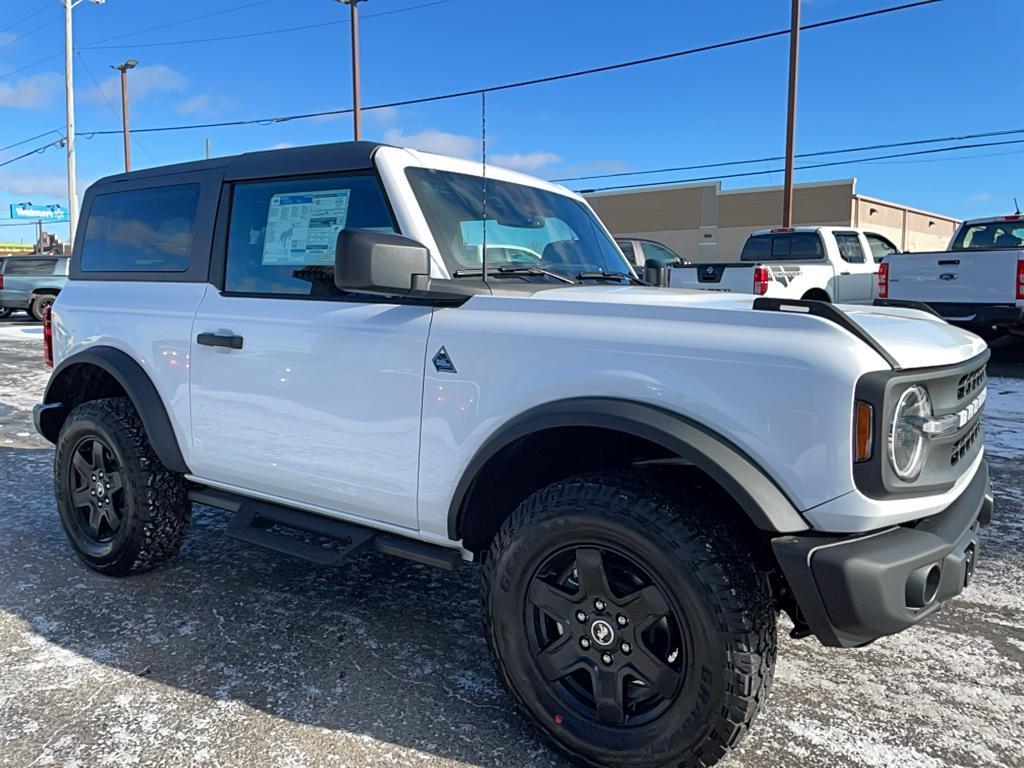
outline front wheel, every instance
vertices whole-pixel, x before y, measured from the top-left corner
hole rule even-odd
[[[770,688],[776,651],[775,617],[766,576],[754,567],[749,549],[719,521],[721,516],[707,496],[673,500],[630,475],[584,476],[554,483],[527,499],[502,526],[485,561],[483,596],[488,638],[501,678],[526,714],[555,745],[576,759],[592,766],[710,766],[722,758],[744,736]]]

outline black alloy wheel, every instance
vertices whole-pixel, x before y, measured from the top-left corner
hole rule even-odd
[[[104,549],[114,540],[121,528],[125,515],[124,480],[121,467],[111,447],[98,437],[90,436],[81,439],[73,449],[72,460],[68,466],[68,486],[71,491],[71,503],[85,541],[90,542]]]
[[[534,577],[526,596],[528,623],[536,659],[543,676],[565,702],[587,718],[610,726],[639,725],[659,717],[672,704],[682,685],[688,656],[686,628],[663,590],[634,558],[602,546],[579,546],[550,556]]]

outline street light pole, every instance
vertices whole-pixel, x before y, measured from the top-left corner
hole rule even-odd
[[[350,6],[351,18],[352,73],[353,107],[353,132],[354,140],[359,141],[361,137],[360,81],[359,54],[358,4],[366,0],[335,0],[339,3]]]
[[[65,142],[67,153],[67,178],[69,213],[69,243],[74,241],[78,217],[78,204],[76,184],[75,129],[75,115],[73,85],[73,57],[72,10],[84,0],[62,0],[65,12],[65,61],[66,93],[66,129]],[[105,4],[105,0],[88,0],[97,5]]]
[[[131,171],[130,131],[129,126],[127,88],[127,71],[134,68],[138,65],[138,60],[130,59],[120,65],[111,65],[111,68],[120,71],[121,77],[122,112],[125,167],[126,172]]]
[[[792,0],[790,46],[789,69],[789,83],[787,121],[786,158],[782,227],[792,227],[793,215],[793,182],[795,143],[795,129],[799,40],[800,20],[800,6],[801,0]]]

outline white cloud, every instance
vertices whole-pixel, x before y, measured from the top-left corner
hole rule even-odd
[[[525,154],[496,154],[489,158],[495,165],[514,170],[529,173],[535,172],[542,167],[561,163],[562,159],[558,154],[537,151]]]
[[[205,93],[193,96],[178,104],[175,110],[180,114],[210,113],[214,111],[213,99],[210,95]]]
[[[154,65],[152,66],[142,66],[129,71],[128,76],[129,97],[132,101],[141,100],[152,94],[179,91],[184,89],[188,82],[184,75],[165,65]],[[85,99],[93,103],[102,103],[106,100],[112,103],[120,99],[120,75],[115,75],[102,82],[99,89],[94,88],[85,94]]]
[[[381,108],[365,111],[364,114],[379,124],[387,124],[394,123],[398,117],[398,107],[381,107]]]
[[[479,159],[481,146],[480,140],[473,137],[441,131],[437,129],[427,129],[414,134],[405,134],[400,128],[392,128],[384,132],[384,142],[398,146],[413,148],[419,150],[468,159]]]
[[[45,109],[50,107],[61,87],[63,79],[57,73],[40,73],[9,82],[0,82],[0,106],[24,109]]]
[[[981,192],[972,195],[968,198],[968,202],[973,203],[985,203],[990,201],[993,196],[989,193],[985,192]]]
[[[34,196],[62,199],[67,199],[67,182],[65,174],[49,173],[0,173],[0,189],[11,195],[30,199]],[[79,187],[84,190],[84,186]]]
[[[15,33],[5,32],[0,32],[0,48],[7,47],[19,38]]]
[[[278,142],[267,149],[274,150],[292,148],[295,146],[293,143],[287,142]]]

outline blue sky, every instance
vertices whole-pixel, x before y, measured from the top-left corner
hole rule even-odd
[[[348,9],[328,0],[108,0],[103,7],[85,2],[75,10],[75,77],[79,131],[119,129],[119,89],[110,65],[134,57],[141,65],[130,73],[133,127],[210,122],[350,107],[348,24],[209,43],[181,41],[346,20]],[[489,158],[547,178],[779,155],[784,149],[788,40],[784,37],[594,76],[493,94],[488,97]],[[372,104],[559,73],[787,27],[789,0],[635,0],[627,4],[605,0],[452,0],[397,13],[430,0],[371,0],[361,5],[364,104]],[[1024,128],[1024,86],[1019,79],[1018,42],[1024,23],[1022,0],[947,0],[932,6],[804,33],[802,37],[797,152],[886,142]],[[1024,202],[1024,144],[799,172],[797,182],[857,177],[860,192],[959,217],[1005,213],[1014,194]],[[0,34],[0,147],[63,125],[63,32],[60,0],[2,0],[0,31],[37,11],[42,12]],[[217,154],[350,139],[351,118],[343,116],[278,124],[136,135],[132,154],[136,168],[203,157],[206,137]],[[480,98],[469,98],[365,113],[364,137],[468,156],[479,154]],[[11,202],[64,202],[64,155],[53,148],[0,169],[0,217]],[[101,136],[77,141],[81,184],[122,169],[121,137]],[[897,0],[804,0],[804,24],[891,5]],[[782,183],[781,173],[726,181],[725,188]],[[32,239],[32,228],[0,228],[0,241]],[[617,180],[622,183],[684,179],[701,172]],[[141,30],[223,10],[229,12],[148,32]],[[42,139],[0,154],[1,162],[46,141]],[[735,170],[763,170],[776,164],[744,166]]]

